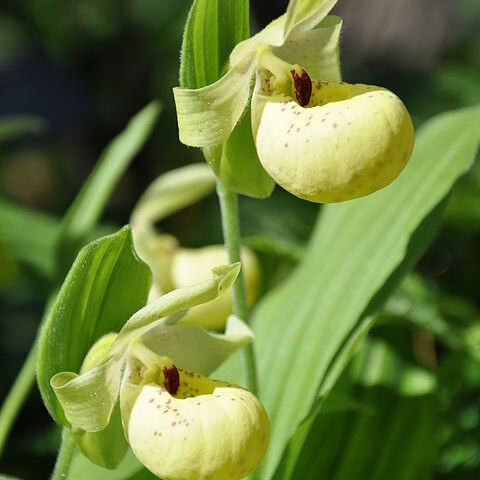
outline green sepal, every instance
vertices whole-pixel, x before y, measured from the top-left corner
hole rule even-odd
[[[249,106],[225,144],[204,149],[204,155],[208,163],[222,183],[235,192],[257,198],[268,198],[274,189],[275,183],[262,166],[258,157],[253,137],[250,116]]]
[[[196,305],[210,301],[216,298],[230,287],[237,277],[241,267],[241,263],[236,263],[231,265],[222,265],[212,268],[213,278],[204,282],[195,285],[174,290],[164,295],[135,313],[124,326],[111,348],[111,355],[118,357],[124,353],[126,347],[133,336],[139,336],[142,334],[156,322],[170,323],[168,317],[173,317],[170,321],[175,321],[181,318],[177,315]]]
[[[337,0],[290,0],[287,10],[284,31],[284,39],[288,39],[292,33],[310,30],[320,23],[334,6],[337,2]]]

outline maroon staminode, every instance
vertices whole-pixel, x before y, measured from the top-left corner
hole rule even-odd
[[[175,395],[177,393],[179,386],[179,373],[175,365],[170,368],[164,367],[163,372],[165,380],[164,382],[165,388],[171,395]]]
[[[303,107],[309,104],[312,91],[312,83],[310,78],[306,71],[303,68],[300,76],[295,69],[291,69],[291,73],[293,78],[295,89],[296,97],[299,104]]]

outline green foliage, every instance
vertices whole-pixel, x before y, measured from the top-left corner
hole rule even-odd
[[[6,117],[0,117],[0,144],[3,144],[9,141],[25,135],[37,135],[43,132],[46,128],[46,121],[40,117],[32,115],[10,115]]]
[[[50,413],[57,422],[68,425],[62,409],[50,385],[50,379],[56,374],[62,372],[79,372],[83,361],[91,346],[104,334],[120,330],[131,315],[145,304],[151,281],[151,275],[147,266],[137,258],[133,248],[131,233],[127,227],[117,233],[89,244],[80,252],[62,286],[45,322],[39,337],[37,368],[37,379],[44,402]]]

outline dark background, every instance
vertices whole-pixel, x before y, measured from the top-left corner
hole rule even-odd
[[[155,132],[116,189],[105,215],[105,222],[118,225],[127,223],[130,211],[144,188],[161,172],[202,159],[198,151],[179,144],[171,89],[177,84],[179,52],[183,28],[190,0],[1,0],[0,5],[0,116],[16,113],[36,114],[46,119],[49,127],[42,136],[24,138],[0,149],[0,195],[7,200],[62,216],[94,165],[103,147],[122,129],[130,117],[153,98],[160,99],[164,108]],[[340,0],[335,10],[344,20],[341,50],[344,81],[380,84],[393,90],[406,102],[416,126],[439,112],[480,102],[480,0]],[[441,232],[420,265],[420,272],[444,291],[479,305],[480,240],[480,168],[476,168],[458,187]],[[16,284],[0,294],[0,399],[6,394],[34,337],[49,286],[28,272]],[[26,479],[46,478],[53,465],[59,437],[36,392],[32,393],[18,420],[1,463],[0,472],[18,475]],[[319,207],[299,200],[277,189],[271,199],[261,202],[243,198],[241,204],[242,225],[244,236],[261,235],[286,238],[300,248],[308,239]],[[176,215],[160,226],[178,236],[183,244],[195,246],[221,241],[219,213],[214,196]],[[292,259],[261,251],[265,289],[281,279],[294,264]],[[287,1],[253,0],[251,4],[253,33],[285,10]],[[469,463],[478,466],[480,458],[477,439]],[[438,478],[480,478],[454,476]]]

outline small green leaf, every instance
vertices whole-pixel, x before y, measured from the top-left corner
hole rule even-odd
[[[217,266],[212,270],[213,278],[204,282],[195,285],[174,290],[164,295],[135,313],[128,321],[123,328],[117,338],[112,347],[111,354],[116,356],[121,354],[134,334],[138,335],[153,327],[154,322],[171,323],[181,318],[178,314],[196,305],[210,301],[214,299],[222,293],[229,289],[235,280],[240,270],[240,263],[229,265]],[[174,316],[170,321],[167,317]]]
[[[0,144],[14,139],[21,136],[32,134],[37,135],[42,133],[46,128],[47,124],[46,120],[38,116],[19,114],[17,115],[12,115],[0,117]]]
[[[288,63],[300,65],[306,69],[311,78],[330,81],[341,81],[339,46],[339,39],[342,26],[342,21],[340,17],[334,16],[328,16],[314,29],[292,33],[283,45],[272,50],[280,58]]]
[[[290,0],[287,10],[284,34],[284,39],[289,39],[289,37],[292,33],[310,30],[320,23],[334,6],[337,2],[337,0]]]
[[[147,266],[138,259],[133,249],[130,228],[124,228],[115,234],[100,239],[89,244],[81,250],[61,288],[40,333],[37,366],[37,379],[44,402],[52,417],[59,423],[68,425],[63,410],[50,385],[50,379],[55,375],[62,372],[79,372],[83,361],[92,345],[106,333],[119,331],[131,315],[145,305],[151,282],[151,274]]]
[[[150,135],[160,112],[159,102],[153,101],[145,107],[130,120],[126,127],[103,151],[93,171],[77,196],[63,219],[59,241],[59,251],[60,267],[67,270],[81,245],[85,242],[87,236],[97,222],[117,182],[130,163],[143,146]],[[62,277],[65,271],[60,271]]]

